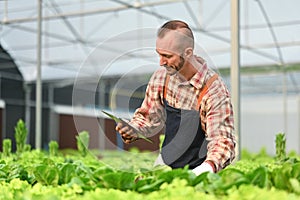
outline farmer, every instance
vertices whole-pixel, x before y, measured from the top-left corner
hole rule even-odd
[[[235,144],[233,111],[229,92],[225,85],[217,74],[207,66],[206,62],[200,57],[194,55],[194,37],[192,31],[185,22],[177,20],[173,20],[166,23],[158,30],[156,44],[156,50],[159,56],[161,68],[152,75],[147,87],[145,97],[141,106],[135,112],[130,124],[139,130],[146,136],[150,136],[159,133],[164,127],[165,138],[159,155],[154,165],[167,165],[173,168],[180,168],[188,165],[196,175],[206,172],[216,172],[224,168],[232,162],[235,157]],[[121,135],[125,143],[130,143],[138,139],[136,133],[129,127],[118,122],[116,129]]]

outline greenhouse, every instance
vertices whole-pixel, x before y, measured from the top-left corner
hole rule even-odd
[[[300,17],[298,10],[300,2],[293,0],[287,2],[266,0],[219,0],[215,1],[203,0],[79,0],[51,0],[26,2],[21,0],[1,0],[0,5],[0,127],[0,188],[5,192],[0,195],[0,199],[180,199],[188,198],[195,199],[300,199]],[[116,122],[102,112],[107,111],[129,121],[144,100],[146,88],[153,73],[162,68],[156,47],[157,31],[162,24],[173,19],[185,21],[193,32],[195,40],[194,54],[202,57],[206,62],[221,78],[231,93],[234,117],[235,135],[237,139],[236,157],[231,165],[215,173],[204,173],[196,177],[188,167],[173,169],[169,167],[153,167],[154,162],[163,145],[164,129],[150,137],[152,143],[142,139],[126,145],[115,128]]]

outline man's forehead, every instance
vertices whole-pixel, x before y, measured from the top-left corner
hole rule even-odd
[[[169,52],[173,52],[173,53],[178,51],[178,38],[173,34],[170,32],[174,32],[173,31],[169,32],[172,34],[167,34],[163,37],[158,37],[156,41],[156,49],[161,50],[159,51]]]
[[[156,52],[161,55],[171,55],[175,54],[175,52],[169,51],[163,48],[156,48]]]
[[[180,54],[178,50],[175,49],[174,51],[173,49],[166,46],[167,47],[159,46],[160,45],[156,46],[156,52],[161,55],[171,55],[178,54],[178,55]]]

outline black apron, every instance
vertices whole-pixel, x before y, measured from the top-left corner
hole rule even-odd
[[[173,168],[182,168],[188,164],[190,170],[202,164],[206,158],[207,152],[207,142],[204,131],[201,126],[201,122],[199,109],[197,110],[192,110],[178,109],[170,106],[166,100],[166,92],[169,78],[167,74],[164,90],[164,102],[166,114],[165,134],[165,138],[163,142],[161,152],[162,158],[165,164]],[[207,89],[201,91],[198,101],[199,107],[203,96]],[[207,83],[211,84],[215,80],[217,76],[213,76]],[[206,88],[208,88],[208,84],[205,84]]]

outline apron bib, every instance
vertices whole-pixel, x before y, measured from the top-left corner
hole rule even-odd
[[[165,138],[162,145],[161,154],[163,160],[165,164],[173,168],[182,168],[187,165],[192,169],[200,165],[206,159],[207,151],[207,142],[204,131],[201,126],[201,122],[199,110],[188,110],[175,108],[169,105],[166,99],[166,94],[169,78],[168,74],[165,81],[164,94],[164,102],[166,114],[167,115],[165,127]],[[198,104],[199,109],[203,95],[207,92],[207,89],[212,82],[218,77],[216,73],[206,84],[199,95]]]

